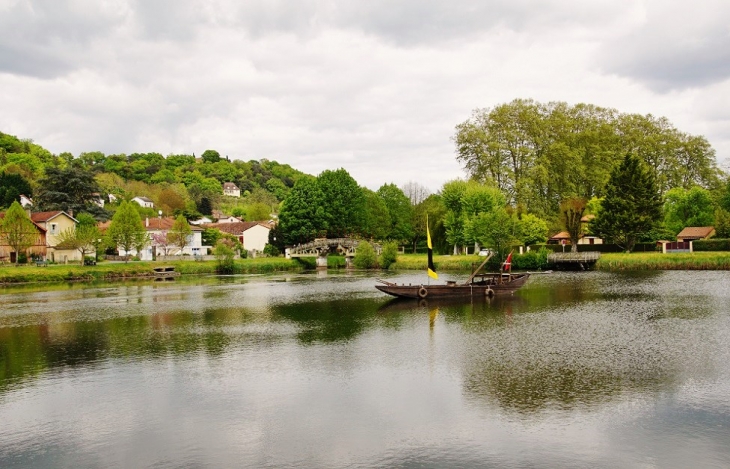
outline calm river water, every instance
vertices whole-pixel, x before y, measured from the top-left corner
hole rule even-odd
[[[534,275],[526,287],[510,299],[442,304],[394,301],[374,289],[374,276],[331,272],[267,276],[213,277],[162,283],[132,283],[0,290],[0,467],[76,467],[437,468],[473,467],[648,468],[730,467],[730,272],[562,273]],[[390,281],[425,283],[424,273],[389,274]]]

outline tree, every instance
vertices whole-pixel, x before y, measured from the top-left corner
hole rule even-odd
[[[19,255],[35,244],[40,232],[18,201],[13,202],[0,221],[0,234],[5,243],[9,245],[16,254],[15,259],[16,266],[19,261]]]
[[[362,230],[363,237],[380,240],[385,239],[389,234],[391,226],[391,219],[385,201],[377,193],[365,188],[363,191],[365,198],[365,207],[364,220]]]
[[[111,240],[114,246],[121,247],[128,256],[130,251],[135,250],[140,251],[148,243],[147,233],[144,227],[140,216],[132,202],[122,201],[113,218],[106,234]]]
[[[212,150],[208,149],[203,152],[201,156],[203,163],[217,163],[221,159],[220,154],[216,150]]]
[[[342,237],[354,235],[361,233],[364,220],[365,198],[362,190],[346,170],[342,168],[334,171],[325,170],[317,178],[317,183],[323,196],[322,203],[323,213],[325,217],[327,234],[330,237]]]
[[[0,174],[0,208],[5,208],[10,206],[15,201],[20,201],[20,195],[24,195],[28,197],[32,197],[32,192],[31,187],[27,180],[18,174],[8,174],[4,172]]]
[[[727,211],[719,207],[715,212],[715,221],[714,225],[716,232],[716,238],[730,238],[730,212]]]
[[[312,178],[302,178],[295,184],[287,198],[283,201],[279,216],[279,227],[285,245],[291,245],[308,242],[321,235],[326,233],[327,227],[324,204],[324,196],[316,179]]]
[[[605,190],[605,196],[601,204],[601,208],[592,223],[593,232],[621,246],[626,252],[630,252],[641,236],[651,231],[661,219],[661,212],[662,202],[653,174],[646,164],[633,154],[628,153],[619,166],[613,170]]]
[[[471,225],[474,233],[473,235],[481,245],[489,246],[496,251],[500,259],[505,257],[510,246],[517,242],[518,228],[516,217],[509,214],[505,208],[499,208],[490,212],[485,212],[481,213],[472,220]]]
[[[58,237],[58,248],[78,250],[81,255],[81,265],[83,265],[85,260],[86,254],[95,250],[101,235],[95,219],[91,215],[82,213],[77,218],[78,223],[75,227],[69,228],[61,232]]]
[[[570,236],[572,252],[577,252],[577,247],[578,241],[582,232],[582,224],[581,220],[585,211],[588,202],[584,198],[571,197],[563,201],[560,206],[561,219],[564,227]]]
[[[39,183],[39,188],[36,198],[36,204],[40,210],[62,210],[70,214],[86,211],[93,206],[100,190],[99,186],[95,180],[93,173],[83,168],[79,162],[63,168],[53,167],[46,167],[46,175]]]
[[[709,190],[696,186],[688,190],[679,187],[671,189],[666,193],[666,197],[664,205],[665,221],[665,227],[675,235],[687,226],[712,226],[715,217],[714,214],[715,210]]]
[[[187,245],[192,234],[192,230],[186,219],[180,214],[175,220],[172,227],[167,234],[167,238],[169,243],[179,248],[179,254],[182,255],[185,246]]]
[[[532,214],[525,214],[518,220],[518,226],[519,236],[523,243],[528,246],[534,244],[545,243],[547,239],[548,227],[546,221]]]
[[[378,263],[378,257],[372,245],[366,241],[362,241],[357,246],[355,255],[353,259],[353,264],[360,269],[369,269],[377,267]]]
[[[390,221],[387,238],[401,243],[405,242],[413,237],[413,228],[412,224],[413,210],[410,200],[395,184],[384,184],[378,189],[377,193],[383,200],[387,209]]]

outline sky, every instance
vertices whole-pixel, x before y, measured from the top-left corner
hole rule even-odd
[[[468,119],[476,108],[490,108],[519,99],[591,104],[621,111],[665,117],[680,131],[705,136],[716,151],[719,165],[727,170],[730,157],[730,2],[719,0],[682,1],[670,0],[494,0],[490,1],[384,0],[0,0],[0,131],[32,140],[54,153],[100,151],[106,154],[145,152],[197,154],[211,148],[232,159],[278,161],[315,176],[325,170],[346,169],[359,184],[374,190],[383,184],[417,182],[435,193],[448,180],[467,176],[455,158],[454,126]]]

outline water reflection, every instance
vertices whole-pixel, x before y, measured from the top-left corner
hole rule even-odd
[[[724,397],[730,390],[730,321],[726,273],[696,273],[691,286],[683,273],[647,273],[609,274],[593,272],[536,276],[515,296],[489,299],[408,301],[392,300],[373,289],[374,280],[365,274],[235,276],[169,284],[141,283],[32,292],[12,290],[0,296],[0,414],[6,429],[0,431],[0,466],[7,466],[8,454],[57,454],[58,450],[37,441],[63,442],[66,454],[95,453],[92,448],[121,446],[122,454],[135,449],[125,436],[140,433],[193,459],[166,452],[167,464],[143,452],[132,465],[180,466],[194,460],[203,465],[244,465],[262,467],[340,467],[354,463],[364,466],[482,466],[487,459],[500,466],[552,463],[561,466],[637,466],[647,447],[670,454],[673,448],[658,450],[662,434],[675,438],[689,427],[707,451],[698,461],[727,461],[728,450],[717,442],[726,441],[730,410]],[[99,404],[101,397],[125,402],[132,414],[144,415],[154,408],[154,419],[127,421],[124,435],[96,419],[125,419]],[[48,428],[26,421],[19,409],[57,407],[74,410],[55,418]],[[60,429],[78,420],[93,422],[103,432],[85,437],[72,444]],[[59,397],[59,388],[80,388],[88,394],[92,412]],[[601,433],[607,453],[579,440],[588,427]],[[534,445],[541,430],[572,437],[572,444],[550,440]],[[213,435],[230,443],[214,453],[194,441],[208,441]],[[181,425],[180,409],[197,424]],[[219,433],[221,428],[234,429],[240,440]],[[66,465],[97,465],[71,457]],[[504,441],[501,454],[486,443]],[[610,454],[629,454],[617,465]],[[642,442],[627,442],[621,429]],[[408,282],[412,274],[400,274],[397,282]],[[603,428],[599,422],[613,419],[612,428]]]

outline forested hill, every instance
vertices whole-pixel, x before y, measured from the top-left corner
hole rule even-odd
[[[28,196],[41,196],[39,200],[46,199],[43,195],[48,178],[73,178],[75,173],[89,173],[92,177],[89,182],[97,185],[96,191],[108,200],[109,193],[120,200],[142,195],[153,200],[156,207],[167,214],[182,213],[191,216],[196,213],[209,214],[215,207],[251,220],[266,218],[288,194],[297,180],[308,175],[287,165],[268,160],[252,161],[229,160],[214,150],[206,150],[200,156],[182,154],[162,155],[158,153],[108,154],[97,152],[86,152],[76,156],[69,153],[53,154],[38,144],[0,132],[0,174],[5,174],[0,195],[0,207],[7,207],[21,192]],[[240,200],[222,197],[222,185],[225,181],[234,183],[242,191]],[[21,177],[29,186],[22,184],[17,176]],[[16,191],[15,184],[20,184]]]

